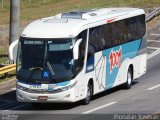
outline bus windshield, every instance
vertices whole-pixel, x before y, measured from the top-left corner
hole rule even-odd
[[[47,39],[49,40],[26,38],[21,38],[20,40],[18,52],[17,65],[17,79],[21,80],[25,80],[26,82],[39,83],[52,83],[61,82],[67,80],[73,76],[74,61],[73,58],[73,46],[75,42],[75,39]]]

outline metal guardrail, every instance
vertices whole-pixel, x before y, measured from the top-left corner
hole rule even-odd
[[[0,68],[0,75],[2,75],[16,70],[16,64],[10,64],[12,65],[5,66]]]
[[[156,8],[151,12],[146,15],[146,22],[150,21],[152,19],[156,16],[160,14],[160,7],[158,8]]]

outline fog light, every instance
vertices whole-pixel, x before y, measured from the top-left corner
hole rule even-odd
[[[23,96],[19,94],[18,93],[18,97],[21,99],[23,99]]]
[[[68,97],[66,98],[70,97],[70,94],[68,94],[64,97]]]

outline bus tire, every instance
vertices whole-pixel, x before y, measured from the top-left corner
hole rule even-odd
[[[88,105],[90,103],[92,96],[92,89],[93,89],[91,84],[89,83],[88,82],[87,89],[87,93],[86,98],[82,101],[84,105]]]
[[[133,71],[130,66],[127,73],[127,80],[125,84],[124,85],[125,90],[126,89],[130,89],[132,85],[133,79]]]

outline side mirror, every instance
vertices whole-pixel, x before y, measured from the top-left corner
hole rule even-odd
[[[11,44],[9,47],[9,56],[10,60],[14,62],[15,64],[17,55],[18,41],[20,40],[16,40],[12,43]]]
[[[73,56],[74,60],[77,60],[79,57],[79,48],[80,44],[82,41],[82,39],[78,39],[74,46],[73,51]]]

